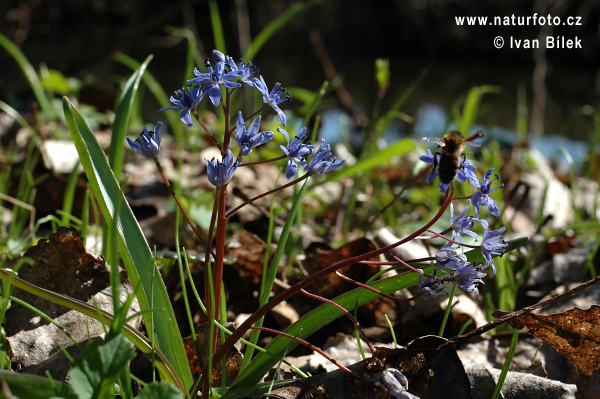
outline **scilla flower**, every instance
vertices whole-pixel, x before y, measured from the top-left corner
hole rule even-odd
[[[176,97],[171,95],[170,99],[171,103],[175,104],[174,106],[163,108],[158,111],[162,111],[174,109],[179,109],[183,110],[180,114],[180,118],[186,125],[191,127],[193,124],[192,119],[190,114],[191,110],[195,109],[205,95],[200,93],[200,85],[194,84],[192,87],[184,88],[175,92]]]
[[[147,128],[143,127],[142,131],[139,137],[134,141],[128,137],[126,138],[131,148],[140,154],[149,159],[157,159],[160,148],[161,140],[161,136],[162,122],[157,122],[154,132],[149,132]]]
[[[408,380],[400,371],[394,368],[387,368],[381,372],[377,374],[374,377],[367,379],[371,382],[376,382],[380,381],[384,389],[388,392],[390,396],[396,399],[420,399],[416,396],[411,394],[407,391],[408,387]]]
[[[232,80],[236,79],[243,75],[243,70],[228,71],[226,70],[225,56],[219,50],[213,50],[213,57],[215,64],[214,70],[208,59],[206,62],[208,69],[208,73],[200,73],[197,68],[194,69],[194,73],[197,77],[190,80],[188,82],[206,83],[207,84],[202,90],[202,96],[208,93],[210,99],[214,106],[219,106],[221,99],[221,86],[228,88],[233,88],[240,87],[242,83],[232,82]]]
[[[234,161],[232,150],[228,150],[222,158],[222,162],[216,161],[215,163],[214,157],[210,162],[205,158],[207,165],[207,173],[209,182],[217,187],[224,185],[230,182],[241,161],[239,159]]]
[[[301,164],[312,174],[321,174],[329,172],[338,168],[346,161],[344,160],[336,160],[335,156],[333,156],[331,150],[330,145],[325,143],[326,142],[322,138],[320,147],[310,160],[310,163],[307,164],[306,161],[301,161]]]
[[[484,268],[491,266],[494,274],[496,273],[495,268],[492,261],[492,255],[503,255],[505,251],[502,249],[508,246],[501,235],[506,229],[505,227],[492,231],[488,231],[488,224],[486,220],[479,220],[485,230],[482,241],[481,246],[481,252],[487,262]]]
[[[487,206],[490,212],[494,216],[500,216],[501,212],[496,201],[492,199],[489,195],[492,192],[498,189],[503,187],[503,183],[492,189],[490,187],[495,180],[499,180],[498,174],[494,176],[496,177],[490,181],[489,176],[493,173],[494,169],[492,168],[485,173],[483,180],[481,184],[477,180],[477,184],[473,184],[480,190],[472,195],[472,201],[477,217],[479,217],[479,208],[482,206]]]
[[[242,154],[246,155],[250,154],[253,148],[262,144],[265,144],[273,139],[274,135],[273,131],[267,131],[259,132],[261,118],[260,116],[256,117],[247,130],[241,111],[239,111],[236,129],[236,138],[242,150]]]
[[[475,293],[478,295],[479,293],[478,288],[478,284],[483,284],[482,276],[483,278],[487,275],[482,272],[477,268],[466,264],[456,268],[453,277],[454,280],[458,286],[466,291]]]
[[[474,226],[473,217],[466,217],[467,213],[470,207],[470,200],[462,212],[460,212],[454,219],[453,214],[454,208],[452,202],[450,205],[451,228],[452,230],[452,239],[456,241],[462,242],[461,234],[466,234],[472,237],[476,241],[478,241],[478,237],[476,233],[468,229]]]
[[[240,58],[239,65],[236,64],[232,57],[226,56],[227,61],[227,65],[230,67],[232,72],[238,71],[242,71],[242,73],[239,77],[239,80],[245,83],[250,86],[254,87],[254,83],[252,79],[249,78],[260,70],[256,66],[252,64],[252,62],[245,63]]]
[[[273,89],[269,93],[269,91],[263,77],[259,75],[259,78],[253,78],[254,85],[260,92],[263,96],[263,102],[271,107],[278,115],[284,127],[285,127],[287,123],[287,119],[284,113],[277,105],[285,101],[291,101],[291,97],[285,88],[282,88],[280,83],[276,83]]]
[[[304,159],[307,155],[311,154],[315,147],[315,146],[305,142],[306,140],[305,134],[307,129],[303,126],[300,130],[297,136],[290,142],[288,132],[281,128],[276,129],[285,136],[287,142],[287,146],[279,145],[288,158],[286,170],[286,178],[290,179],[297,174],[298,167],[297,163],[306,161]]]

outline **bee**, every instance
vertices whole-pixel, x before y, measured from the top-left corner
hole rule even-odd
[[[481,145],[477,143],[468,143],[473,140],[484,137],[482,129],[466,138],[459,131],[453,130],[440,137],[426,137],[421,140],[437,143],[441,148],[441,153],[435,152],[433,160],[433,168],[438,167],[438,175],[441,183],[449,184],[455,179],[460,169],[464,167],[466,155],[463,151],[465,145],[469,144],[473,146]]]

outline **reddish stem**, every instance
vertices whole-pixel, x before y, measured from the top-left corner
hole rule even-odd
[[[338,362],[323,351],[319,348],[300,338],[291,335],[284,332],[264,327],[259,327],[253,326],[250,328],[268,332],[280,335],[296,341],[308,347],[321,355],[345,372],[349,374],[360,381],[369,385],[369,381],[348,369],[348,368]]]
[[[404,299],[395,297],[389,294],[387,294],[375,288],[359,282],[352,279],[342,274],[338,271],[334,272],[341,278],[358,286],[359,287],[366,289],[379,295],[383,297],[387,298],[396,302],[407,302],[415,300],[419,298],[422,294],[418,294],[409,298]]]
[[[354,323],[358,330],[361,336],[367,345],[373,357],[375,353],[375,349],[366,335],[360,324],[356,318],[343,307],[337,303],[327,298],[314,294],[310,293],[303,289],[299,290],[305,295],[311,298],[319,300],[329,304],[335,307],[341,311],[350,318],[350,320]]]

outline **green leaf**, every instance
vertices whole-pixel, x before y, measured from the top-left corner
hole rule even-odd
[[[6,383],[12,394],[15,398],[40,399],[56,398],[65,399],[78,399],[78,397],[70,386],[63,383],[54,381],[49,379],[34,375],[17,373],[4,370],[0,370],[0,380]],[[5,398],[4,394],[0,392],[0,398]]]
[[[142,391],[140,395],[135,398],[139,399],[181,399],[183,396],[181,392],[177,388],[165,381],[155,382],[147,385]]]
[[[416,150],[415,140],[408,138],[398,141],[382,150],[372,152],[362,157],[352,166],[340,168],[338,172],[323,181],[337,181],[347,177],[353,176],[358,174],[363,175],[368,172],[377,167],[380,167],[386,164],[395,156],[401,156]]]
[[[50,101],[47,97],[38,75],[35,70],[26,57],[14,43],[4,35],[0,34],[0,45],[4,47],[7,52],[13,57],[24,74],[39,104],[42,111],[54,116],[54,111],[51,105]]]
[[[267,352],[260,352],[245,370],[241,373],[232,386],[231,390],[256,385],[265,374],[290,350],[299,343],[282,336],[278,336],[265,348]],[[344,314],[341,310],[329,304],[323,304],[306,315],[285,330],[286,333],[300,338],[305,339],[326,325]],[[410,272],[374,282],[369,285],[380,291],[388,294],[417,284],[419,279],[419,273]],[[334,301],[349,311],[353,310],[357,307],[379,298],[378,294],[362,288],[358,288],[337,297]],[[525,237],[510,241],[506,251],[512,250],[528,242],[529,238]],[[484,261],[479,249],[465,253],[469,261],[476,262],[479,258]],[[425,273],[432,273],[432,267],[428,266],[423,269]]]
[[[142,77],[142,80],[155,97],[160,107],[165,108],[172,105],[166,92],[150,71],[146,70]],[[171,130],[177,140],[183,140],[183,124],[178,117],[178,113],[173,111],[174,112],[164,112],[164,115],[168,122]],[[141,69],[141,63],[123,53],[117,52],[114,57],[118,62],[120,62],[133,70]]]
[[[109,335],[106,340],[95,341],[86,345],[82,352],[82,357],[76,359],[70,371],[71,381],[71,385],[74,391],[78,394],[80,399],[114,398],[114,386],[120,372],[127,366],[129,361],[134,357],[135,353],[131,344],[121,334]]]
[[[459,131],[466,135],[474,123],[475,123],[482,97],[485,94],[501,92],[501,88],[497,86],[485,85],[484,86],[474,87],[470,90],[465,101],[462,114],[457,109],[455,112],[455,120],[458,131]]]
[[[127,128],[134,102],[135,97],[142,77],[147,67],[153,56],[149,55],[139,68],[132,75],[127,82],[117,104],[115,112],[115,118],[112,130],[111,142],[109,152],[109,164],[115,176],[119,179],[122,172],[125,143],[125,139],[127,132]]]
[[[301,11],[311,6],[317,2],[312,1],[310,2],[300,2],[292,4],[287,10],[271,22],[254,38],[250,47],[242,57],[245,61],[249,61],[253,59],[259,51],[272,36],[297,14]]]
[[[155,333],[158,347],[165,356],[181,380],[185,389],[189,389],[193,383],[181,336],[169,298],[154,259],[144,235],[127,202],[118,182],[109,166],[102,150],[89,127],[81,115],[68,99],[64,97],[63,102],[65,117],[87,178],[107,223],[118,222],[120,252],[130,280],[136,294],[144,319],[151,340]],[[122,202],[118,212],[115,216],[115,206],[116,202]]]

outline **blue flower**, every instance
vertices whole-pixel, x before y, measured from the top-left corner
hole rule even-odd
[[[269,92],[266,84],[263,77],[259,75],[259,78],[254,78],[253,81],[255,86],[260,92],[263,96],[263,102],[273,108],[273,109],[278,115],[284,127],[286,127],[287,119],[284,113],[277,105],[285,101],[291,101],[291,97],[284,87],[283,89],[280,83],[276,83],[272,90]]]
[[[371,382],[376,382],[380,380],[384,388],[389,394],[391,396],[397,399],[420,399],[407,391],[408,387],[408,380],[400,371],[394,368],[385,368],[382,372],[377,374],[374,377],[367,379]]]
[[[488,231],[488,224],[486,220],[480,220],[480,222],[485,229],[481,245],[481,252],[487,262],[484,268],[491,266],[494,274],[496,273],[495,268],[492,261],[492,255],[503,255],[504,251],[503,248],[508,246],[501,235],[503,233],[507,230],[505,227],[492,231]]]
[[[477,184],[473,184],[480,190],[473,194],[471,199],[476,213],[476,216],[479,217],[479,210],[480,206],[487,206],[490,212],[494,216],[500,216],[501,212],[496,201],[492,199],[489,195],[492,192],[498,189],[503,187],[503,183],[492,189],[490,187],[495,180],[499,180],[498,175],[495,175],[495,178],[491,180],[489,178],[495,169],[491,168],[485,173],[483,180],[481,184],[477,180]]]
[[[457,268],[454,273],[454,280],[460,288],[464,289],[465,291],[472,292],[479,294],[477,284],[483,283],[482,277],[485,277],[485,273],[480,272],[478,268],[465,264]]]
[[[344,160],[336,160],[335,156],[332,155],[330,144],[326,144],[324,139],[322,139],[320,147],[312,157],[310,163],[306,163],[306,161],[302,159],[301,164],[312,174],[321,174],[329,172],[338,168],[346,161]]]
[[[420,160],[426,163],[433,165],[435,164],[435,166],[430,173],[426,179],[427,183],[431,183],[437,176],[438,174],[439,164],[439,160],[440,154],[436,153],[437,154],[433,154],[430,149],[427,149],[427,155],[423,155],[419,157]],[[437,161],[435,163],[434,161],[437,157]]]
[[[252,148],[268,142],[274,138],[274,133],[271,131],[267,131],[259,132],[261,118],[260,116],[256,117],[247,130],[241,111],[238,112],[238,120],[236,128],[236,138],[242,150],[243,155],[251,154]]]
[[[314,150],[315,146],[305,142],[306,140],[305,134],[307,129],[304,126],[290,143],[289,135],[283,128],[276,129],[285,136],[287,142],[287,146],[280,145],[280,147],[288,158],[286,170],[286,178],[289,179],[296,175],[298,168],[297,162],[305,162],[304,158]]]
[[[200,86],[195,83],[192,87],[184,88],[175,92],[176,97],[172,96],[170,98],[171,103],[175,104],[174,106],[163,108],[158,111],[162,111],[174,109],[179,109],[183,110],[180,114],[180,118],[186,125],[191,127],[193,124],[192,119],[190,114],[191,110],[195,109],[205,95],[200,93]]]
[[[468,159],[466,158],[459,169],[456,179],[462,184],[468,179],[474,187],[478,187],[479,183],[477,178],[474,172],[476,171],[476,167],[472,165]]]
[[[160,148],[161,140],[161,136],[162,122],[157,122],[154,132],[149,132],[147,128],[143,127],[142,131],[139,137],[134,141],[128,137],[126,138],[131,148],[140,154],[149,159],[157,159]]]
[[[444,282],[442,278],[436,277],[428,277],[423,283],[421,280],[422,276],[421,274],[419,285],[422,296],[426,299],[431,299],[439,294],[444,292]]]
[[[467,217],[466,215],[470,207],[470,201],[469,201],[463,211],[456,216],[456,218],[453,217],[453,203],[450,204],[451,230],[452,228],[452,239],[456,241],[462,242],[461,234],[466,234],[474,238],[475,241],[478,241],[478,235],[472,231],[468,230],[470,228],[474,226],[474,222],[473,217]]]
[[[222,162],[216,161],[215,163],[214,157],[210,162],[205,158],[207,165],[207,173],[209,182],[217,187],[224,185],[230,182],[240,163],[239,158],[234,162],[232,151],[228,149],[226,153],[222,158]]]
[[[240,80],[248,85],[253,87],[255,86],[253,80],[249,78],[256,73],[259,73],[259,69],[251,62],[245,63],[241,58],[237,66],[235,62],[231,56],[226,56],[227,64],[231,69],[232,72],[238,71],[242,71],[242,73],[239,77],[239,81]]]
[[[194,73],[197,77],[190,80],[187,82],[195,82],[204,83],[208,84],[202,89],[202,96],[204,96],[207,92],[214,106],[219,106],[221,99],[221,86],[232,89],[241,86],[241,83],[233,82],[231,81],[243,75],[244,71],[242,70],[228,71],[226,68],[225,57],[219,50],[213,50],[213,58],[216,66],[213,68],[208,60],[206,62],[208,69],[208,73],[200,73],[197,68],[194,69]]]
[[[436,254],[435,256],[439,269],[445,273],[447,273],[444,269],[448,268],[455,269],[460,266],[466,264],[467,262],[466,256],[463,254],[458,254],[456,250],[451,246],[453,245],[449,240]]]

